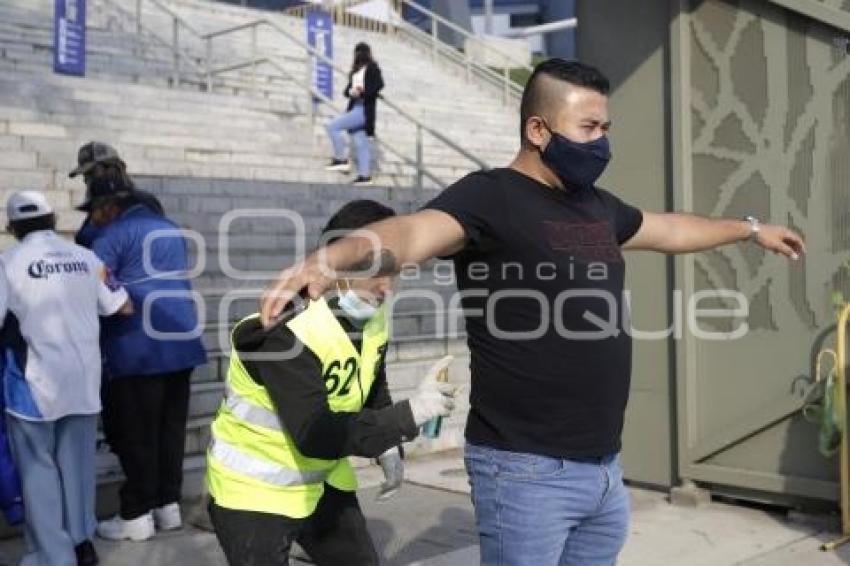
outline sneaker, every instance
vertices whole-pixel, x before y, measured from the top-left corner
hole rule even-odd
[[[348,171],[350,167],[349,160],[342,160],[333,158],[330,163],[325,169],[329,171]]]
[[[155,525],[157,529],[165,531],[178,529],[182,527],[181,509],[178,503],[171,503],[153,510],[153,517]]]
[[[155,533],[155,529],[153,517],[151,513],[147,513],[136,518],[129,520],[124,520],[118,515],[110,519],[99,523],[97,527],[97,534],[102,538],[109,540],[130,540],[138,542],[147,540],[153,537]]]
[[[98,564],[99,560],[93,543],[89,540],[85,540],[85,541],[75,546],[75,550],[77,562],[77,566],[94,566]]]
[[[371,186],[373,183],[371,177],[361,176],[357,176],[355,180],[351,183],[354,185],[359,186]]]

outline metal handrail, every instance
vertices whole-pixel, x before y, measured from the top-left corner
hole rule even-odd
[[[256,89],[256,67],[260,64],[270,64],[300,87],[305,88],[312,97],[338,110],[332,101],[320,93],[309,84],[311,75],[309,71],[304,85],[279,63],[267,57],[260,56],[257,52],[257,31],[260,26],[267,26],[294,43],[311,56],[328,64],[337,73],[347,77],[346,72],[335,64],[333,60],[321,53],[274,22],[264,18],[205,33],[199,32],[175,12],[158,0],[141,0],[136,0],[136,17],[138,34],[143,29],[142,20],[142,6],[144,1],[149,2],[172,19],[173,39],[171,46],[174,54],[174,83],[178,84],[180,80],[180,57],[189,59],[199,72],[206,76],[206,86],[208,93],[213,91],[213,75],[247,67],[252,67],[252,83]],[[401,154],[390,144],[384,142],[376,137],[377,141],[391,152],[402,158],[404,162],[416,167],[416,188],[422,190],[424,177],[429,178],[441,187],[447,186],[439,178],[424,167],[423,157],[423,133],[426,132],[481,168],[489,168],[488,164],[441,133],[433,129],[395,103],[381,96],[382,102],[416,127],[416,156],[415,160]],[[242,31],[248,29],[252,31],[252,55],[249,61],[230,64],[217,69],[213,69],[212,56],[213,40],[218,37]],[[205,43],[206,51],[205,69],[191,57],[180,50],[179,31],[181,27],[185,29],[199,40]],[[164,40],[153,34],[160,41],[168,45]],[[309,66],[310,57],[305,57]],[[112,4],[113,0],[104,0]]]
[[[393,22],[384,22],[351,12],[350,9],[369,1],[370,0],[337,0],[334,4],[324,8],[332,17],[334,24],[377,33],[387,33],[392,30]],[[299,5],[283,9],[283,13],[289,16],[305,18],[308,12],[316,8],[315,4],[304,3]],[[400,11],[400,0],[392,0],[391,9],[395,11]]]
[[[233,65],[227,70],[234,70],[249,67],[260,64],[267,64],[273,66],[286,78],[288,78],[299,87],[305,90],[322,103],[327,105],[339,113],[341,110],[334,101],[326,96],[311,85],[309,81],[301,81],[286,69],[278,61],[265,57],[260,57],[253,61],[248,61]],[[375,141],[395,155],[400,158],[407,164],[416,167],[417,175],[421,175],[430,179],[434,182],[441,188],[448,186],[440,179],[424,167],[424,164],[413,160],[400,152],[391,144],[384,141],[378,135],[374,136]],[[418,131],[417,136],[417,141],[421,143],[421,136]],[[421,152],[417,147],[417,157],[421,159]],[[422,180],[418,178],[417,183],[419,188],[422,184]]]
[[[483,41],[478,37],[442,16],[409,0],[392,0],[393,16],[386,24],[387,30],[403,31],[430,45],[430,52],[434,59],[438,54],[466,69],[467,81],[471,81],[474,74],[498,87],[501,91],[503,104],[507,104],[512,95],[518,99],[522,92],[522,86],[513,81],[510,75],[510,68],[524,68],[530,71],[532,67],[507,53]],[[469,53],[462,54],[457,48],[439,40],[439,25],[443,25],[484,47],[515,66],[504,66],[501,73],[486,65],[473,61]],[[402,10],[405,4],[431,19],[431,34],[427,33],[418,27],[404,20]],[[285,14],[303,18],[314,7],[307,4],[285,10]],[[350,0],[342,4],[336,4],[332,13],[336,17],[338,8],[352,6],[364,0]],[[376,31],[369,28],[363,28],[369,31]]]
[[[180,28],[184,25],[191,33],[198,34],[195,30],[179,17],[155,0],[151,0],[160,10],[166,10],[172,18],[172,37],[170,42],[160,37],[158,33],[143,24],[141,16],[141,0],[137,0],[135,17],[136,23],[136,35],[141,38],[144,30],[153,39],[171,50],[173,59],[172,84],[176,86],[180,84],[183,74],[180,61],[188,61],[200,75],[203,71],[202,66],[188,53],[181,49],[180,40]],[[115,10],[132,19],[134,15],[112,0],[101,0],[106,4],[110,6]]]
[[[483,169],[490,168],[487,163],[454,142],[439,132],[426,125],[417,118],[413,116],[396,104],[386,99],[382,95],[378,95],[384,103],[403,117],[448,146]]]
[[[271,23],[264,18],[256,20],[240,24],[199,35],[199,38],[205,40],[214,38],[254,27],[262,23]]]
[[[438,131],[433,129],[420,120],[403,109],[397,104],[380,95],[381,101],[409,121],[445,144],[455,151],[482,168],[489,168],[489,165],[484,161],[471,153],[443,134]],[[343,69],[335,64],[334,61],[318,51],[313,47],[302,41],[274,22],[268,22],[274,29],[292,41],[311,55],[330,65],[333,70],[337,73],[347,77],[348,73]]]
[[[333,60],[295,36],[274,22],[265,18],[261,18],[252,22],[241,24],[201,35],[201,38],[208,42],[208,52],[211,51],[211,40],[217,37],[249,28],[255,28],[265,24],[294,43],[310,55],[327,64],[338,74],[348,76],[347,72],[335,64]],[[459,145],[441,133],[433,129],[417,118],[413,116],[396,104],[381,96],[382,101],[404,118],[442,142],[461,155],[482,168],[489,168],[488,164]]]
[[[558,31],[577,28],[578,23],[578,19],[574,17],[552,22],[510,30],[505,35],[506,37],[521,38],[542,35]]]
[[[459,33],[467,39],[480,40],[479,38],[467,30],[454,23],[442,16],[410,0],[401,0],[402,4],[409,6],[422,14],[431,18],[432,22],[436,21],[444,25],[455,32]],[[491,51],[507,60],[517,64],[515,68],[524,68],[529,71],[533,71],[533,67],[523,62],[493,46],[490,45],[485,47]],[[431,33],[435,36],[439,34]],[[432,29],[435,24],[432,23]]]
[[[473,72],[477,72],[481,77],[490,81],[502,90],[503,98],[503,103],[507,103],[508,96],[512,95],[518,98],[522,95],[523,88],[518,84],[510,79],[508,68],[504,68],[502,75],[489,67],[474,62],[468,54],[463,54],[453,47],[440,41],[434,39],[433,35],[428,34],[416,26],[406,22],[402,22],[398,27],[423,42],[431,44],[431,51],[433,55],[440,54],[466,69],[467,81],[471,80]]]
[[[183,27],[188,31],[200,39],[201,33],[190,25],[187,21],[169,7],[158,0],[146,0],[151,3],[170,16]],[[141,5],[144,0],[136,0],[137,9],[139,10],[139,14],[141,13],[140,8]]]
[[[850,302],[843,305],[837,318],[835,354],[835,412],[840,420],[838,428],[841,436],[839,457],[840,481],[840,505],[842,529],[842,536],[837,540],[825,543],[821,546],[821,550],[833,550],[850,541],[850,443],[847,416],[847,331],[850,318]],[[822,351],[818,356],[819,361],[821,357]]]
[[[154,30],[143,25],[140,16],[140,6],[141,0],[137,0],[137,10],[135,15],[124,7],[120,5],[114,0],[99,0],[103,3],[108,5],[114,10],[119,12],[126,17],[130,19],[135,19],[136,25],[136,33],[140,36],[143,30],[152,38],[163,46],[170,49],[179,56],[190,63],[201,74],[204,70],[203,66],[195,60],[191,54],[180,49],[179,42],[175,44],[173,36],[171,42],[163,38]],[[187,26],[188,31],[196,34],[197,32],[176,15],[169,11],[169,14],[178,21],[183,22],[177,25]],[[175,70],[176,77],[179,81],[179,64]],[[148,0],[152,2],[156,2],[156,0]],[[161,6],[158,2],[157,5]]]

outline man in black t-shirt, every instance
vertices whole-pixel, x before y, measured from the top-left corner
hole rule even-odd
[[[609,161],[608,81],[598,70],[580,63],[554,59],[539,64],[526,86],[521,105],[521,148],[509,167],[470,174],[444,191],[420,211],[368,226],[371,237],[356,233],[283,272],[263,298],[262,315],[266,325],[276,318],[292,295],[306,288],[315,297],[330,285],[332,273],[376,264],[380,273],[395,273],[402,266],[440,256],[453,258],[466,317],[472,374],[471,407],[466,430],[466,463],[470,477],[484,564],[587,565],[615,564],[627,532],[628,502],[618,458],[631,369],[631,340],[626,328],[623,250],[650,250],[666,253],[694,252],[745,240],[796,260],[805,251],[801,237],[784,227],[760,224],[753,216],[742,220],[710,219],[682,213],[652,213],[636,209],[594,184]]]

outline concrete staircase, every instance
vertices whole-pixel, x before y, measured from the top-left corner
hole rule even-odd
[[[307,93],[293,80],[285,80],[275,68],[260,66],[253,84],[249,68],[217,76],[210,94],[201,75],[186,73],[179,89],[171,89],[172,54],[154,39],[153,30],[136,37],[130,14],[114,0],[97,0],[89,5],[88,77],[84,80],[50,75],[52,51],[51,18],[52,2],[41,0],[6,0],[0,7],[0,68],[7,83],[0,86],[0,105],[6,109],[0,117],[1,147],[22,153],[0,162],[0,173],[12,158],[18,169],[47,175],[7,178],[0,188],[9,188],[15,182],[43,183],[51,175],[50,188],[62,191],[69,187],[53,174],[62,173],[73,160],[75,146],[93,136],[112,141],[128,158],[134,173],[323,182],[339,182],[339,175],[327,177],[321,169],[330,151],[322,126],[330,110],[322,106],[315,122],[309,118]],[[487,163],[502,164],[510,158],[516,144],[516,111],[501,107],[497,97],[476,91],[391,36],[337,28],[337,63],[347,67],[353,42],[368,39],[381,59],[388,85],[384,95]],[[378,180],[381,185],[404,187],[414,182],[415,127],[382,104],[377,127],[380,138],[394,151],[377,149]],[[258,18],[252,11],[207,3],[182,1],[174,4],[175,10],[201,32],[225,28]],[[426,133],[422,157],[426,168],[445,185],[478,166]],[[267,28],[257,36],[261,54],[279,61],[293,77],[303,77],[306,65],[302,49]],[[248,35],[233,34],[218,39],[213,54],[213,67],[246,60],[250,53]],[[169,16],[143,1],[145,30],[170,29]],[[201,62],[206,55],[199,41],[184,40],[183,51]],[[299,36],[303,35],[301,20],[275,15],[275,21]],[[29,139],[51,137],[49,147]],[[59,167],[42,153],[63,161]],[[335,91],[342,91],[338,76]]]
[[[334,30],[334,63],[343,69],[349,69],[355,44],[362,41],[369,43],[382,68],[387,85],[383,92],[384,96],[447,135],[471,152],[496,165],[510,158],[517,148],[518,116],[515,108],[502,106],[499,93],[465,81],[465,74],[454,66],[444,65],[431,59],[430,54],[404,42],[398,36],[364,31],[338,26]],[[277,13],[241,8],[206,0],[166,0],[165,4],[201,33],[210,33],[259,19],[267,19],[303,41],[306,36],[304,21]],[[257,39],[258,53],[285,63],[289,72],[300,77],[304,75],[306,63],[300,49],[290,40],[267,28],[260,28]],[[250,30],[216,39],[213,51],[213,66],[248,59],[252,56]],[[170,19],[147,3],[143,3],[144,11],[143,23],[162,30],[170,30]],[[204,43],[187,36],[180,45],[198,61],[203,61],[206,55]],[[400,121],[389,110],[384,123],[393,130],[412,128]],[[231,87],[250,92],[249,69],[234,77],[244,79]],[[340,100],[345,77],[335,75],[335,96]],[[386,133],[379,116],[379,129]],[[270,96],[275,89],[268,89]]]
[[[170,217],[202,236],[207,268],[192,282],[205,298],[206,338],[213,360],[194,374],[190,425],[187,434],[187,495],[199,494],[210,420],[221,400],[223,372],[227,369],[226,335],[231,322],[256,308],[256,296],[267,282],[255,274],[238,280],[227,275],[221,260],[226,251],[220,244],[222,215],[236,209],[292,210],[303,218],[308,251],[318,239],[318,231],[333,211],[353,197],[375,198],[405,213],[435,194],[431,180],[420,195],[411,190],[417,173],[409,161],[415,154],[414,127],[384,106],[379,109],[378,135],[396,151],[377,151],[377,187],[351,189],[343,175],[322,170],[330,151],[321,125],[330,113],[326,109],[311,120],[306,92],[268,65],[216,75],[211,93],[190,59],[203,69],[206,55],[203,44],[188,37],[180,48],[188,54],[180,80],[174,82],[172,54],[156,36],[168,37],[172,20],[145,0],[142,35],[128,15],[135,3],[118,0],[89,1],[88,71],[86,79],[52,75],[52,0],[0,0],[0,198],[4,202],[11,190],[44,189],[59,212],[61,231],[72,232],[83,218],[71,206],[83,200],[84,184],[67,178],[79,145],[93,138],[115,144],[139,185],[159,195]],[[335,43],[338,65],[346,67],[355,42],[370,42],[387,79],[386,97],[491,165],[505,164],[516,150],[517,109],[501,107],[498,94],[478,90],[415,49],[390,36],[337,28]],[[419,291],[398,303],[393,315],[393,345],[388,353],[389,377],[396,400],[408,396],[431,362],[448,352],[458,356],[450,377],[463,388],[468,381],[468,359],[463,332],[445,336],[446,306],[454,284],[447,284],[445,266],[430,265],[417,277],[402,277],[400,292]],[[231,225],[226,256],[233,268],[272,273],[295,258],[296,242],[292,228],[278,219],[244,219]],[[201,32],[225,28],[270,14],[195,0],[172,0],[167,4]],[[424,135],[424,166],[445,185],[478,167],[429,134]],[[293,77],[303,77],[307,65],[302,49],[266,29],[257,36],[264,56],[275,58]],[[217,66],[244,60],[251,54],[250,34],[228,36],[215,46],[212,63]],[[459,446],[465,411],[462,405],[436,441],[418,440],[408,448],[414,453]],[[116,461],[106,452],[98,456],[102,489],[110,493],[121,479]],[[303,38],[303,21],[274,14],[274,22]],[[102,512],[114,509],[114,498],[102,497]],[[334,91],[343,89],[338,77]]]

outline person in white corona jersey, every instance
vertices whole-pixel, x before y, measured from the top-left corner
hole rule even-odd
[[[0,314],[4,368],[3,382],[10,442],[21,477],[25,509],[26,553],[20,564],[61,566],[98,563],[97,555],[90,539],[95,531],[95,456],[97,417],[101,409],[100,393],[101,361],[99,342],[99,317],[133,312],[126,290],[110,284],[103,264],[94,253],[60,237],[55,231],[55,212],[43,194],[32,190],[13,193],[7,204],[8,230],[19,241],[0,256]]]

